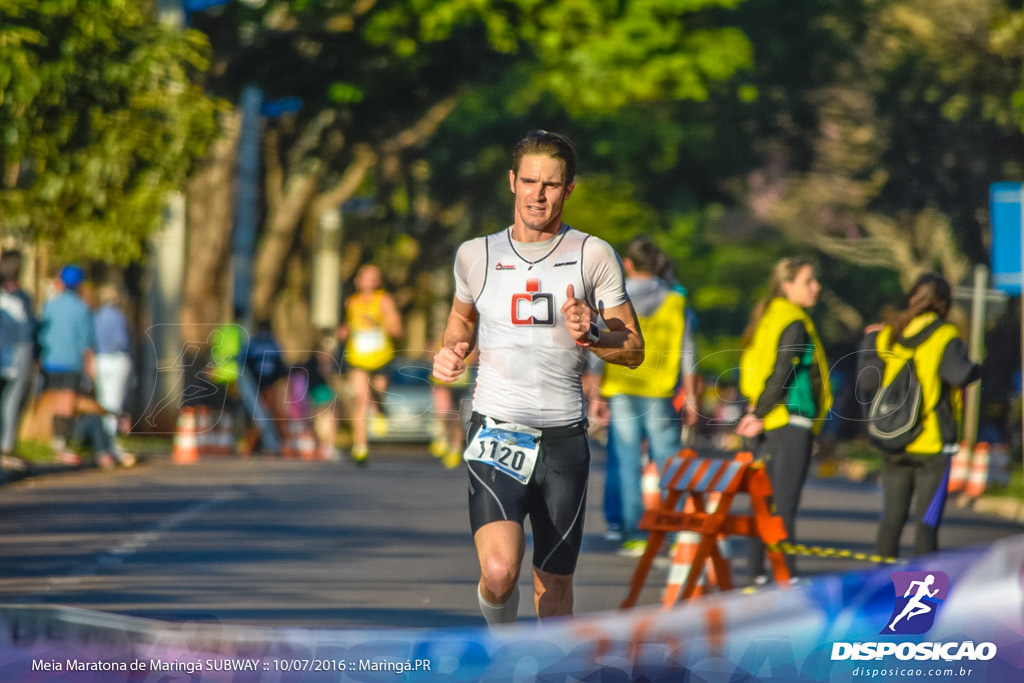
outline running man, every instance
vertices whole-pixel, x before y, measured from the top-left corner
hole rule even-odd
[[[515,146],[509,180],[514,199],[514,224],[499,232],[465,242],[458,250],[455,263],[456,292],[440,350],[434,357],[433,374],[439,380],[452,383],[466,371],[465,358],[476,345],[480,355],[468,444],[464,456],[468,467],[470,520],[481,570],[478,593],[481,610],[489,625],[515,621],[519,604],[518,580],[525,551],[524,520],[530,516],[534,540],[532,566],[535,610],[540,619],[573,614],[573,578],[580,550],[590,460],[582,382],[588,348],[605,361],[635,367],[644,360],[643,341],[633,307],[625,292],[622,266],[614,250],[605,241],[573,229],[562,222],[563,205],[574,189],[576,157],[572,143],[562,135],[539,130],[531,132]],[[599,317],[606,329],[597,328]]]
[[[895,631],[895,626],[901,619],[905,618],[909,621],[913,617],[930,612],[932,607],[922,602],[925,597],[934,597],[939,591],[939,587],[933,591],[929,591],[929,587],[935,582],[935,576],[929,573],[923,581],[912,581],[909,585],[903,597],[907,598],[916,586],[916,593],[907,603],[902,611],[892,622],[889,626],[890,631]]]

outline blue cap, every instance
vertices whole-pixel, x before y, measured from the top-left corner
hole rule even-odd
[[[85,278],[85,273],[80,267],[73,265],[68,265],[63,267],[60,273],[60,279],[65,286],[72,289],[76,288],[84,282]]]

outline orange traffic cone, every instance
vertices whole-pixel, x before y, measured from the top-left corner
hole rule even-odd
[[[972,461],[970,475],[966,487],[965,492],[967,496],[974,498],[980,497],[984,492],[986,488],[988,477],[990,454],[988,443],[981,442],[976,445]]]
[[[222,456],[233,456],[237,454],[234,432],[233,419],[231,413],[226,411],[221,411],[217,418],[214,428],[214,434],[212,448],[215,455]]]
[[[299,458],[303,460],[317,460],[317,443],[315,435],[310,425],[304,420],[293,421],[298,424],[297,433],[295,437],[295,447]]]
[[[212,454],[212,439],[213,435],[212,430],[213,425],[209,408],[205,406],[201,406],[195,409],[196,423],[195,437],[197,450],[199,457],[206,457]]]
[[[296,446],[295,433],[295,420],[288,420],[285,426],[285,437],[282,448],[282,457],[286,459],[295,459],[299,457],[298,451]]]
[[[656,463],[653,460],[648,462],[644,469],[641,480],[641,488],[643,504],[645,510],[649,510],[658,507],[661,501],[660,476]]]
[[[190,407],[183,407],[179,413],[172,452],[172,461],[177,464],[189,464],[199,461],[199,452],[196,437],[196,414],[194,409]]]
[[[968,443],[965,441],[960,443],[960,448],[951,460],[948,487],[948,493],[955,493],[963,490],[967,483],[970,471],[970,449]]]
[[[310,426],[302,419],[290,419],[287,425],[287,439],[284,451],[284,458],[295,458],[305,460],[315,460],[317,456],[316,438]]]
[[[215,412],[209,409],[204,409],[207,413],[205,422],[201,423],[207,425],[205,439],[201,442],[203,455],[223,457],[235,454],[232,420],[230,413],[222,411]]]

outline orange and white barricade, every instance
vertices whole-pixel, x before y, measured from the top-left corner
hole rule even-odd
[[[771,514],[770,503],[773,488],[762,463],[754,463],[749,453],[739,453],[733,460],[701,458],[691,449],[686,449],[666,463],[661,479],[661,488],[664,492],[659,506],[644,513],[639,526],[649,532],[647,548],[639,560],[631,582],[630,591],[621,606],[626,609],[636,604],[655,559],[668,535],[683,531],[692,532],[700,536],[684,580],[677,569],[676,580],[667,586],[661,605],[666,608],[698,594],[698,583],[707,568],[708,574],[705,589],[713,582],[724,591],[732,589],[731,568],[717,545],[720,537],[731,535],[759,537],[767,546],[767,554],[776,582],[785,585],[791,577],[779,544],[787,538],[782,518]],[[736,495],[743,493],[749,495],[752,515],[732,515],[730,509]],[[717,497],[717,504],[710,500],[712,496]]]

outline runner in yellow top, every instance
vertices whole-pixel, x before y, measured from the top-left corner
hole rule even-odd
[[[371,393],[383,394],[387,387],[386,367],[395,355],[393,339],[402,336],[402,322],[393,298],[381,288],[382,278],[380,269],[372,265],[364,265],[358,270],[354,282],[357,291],[346,300],[345,323],[339,331],[339,339],[345,342],[345,361],[348,368],[347,372],[353,393],[353,442],[351,455],[358,464],[365,464],[368,454],[367,420]],[[384,417],[378,414],[374,418],[382,422]]]

